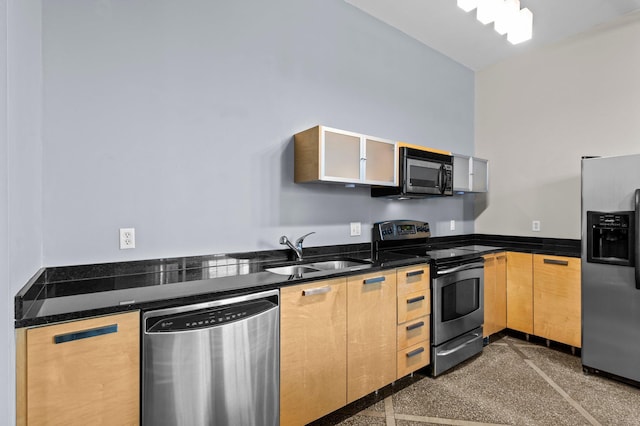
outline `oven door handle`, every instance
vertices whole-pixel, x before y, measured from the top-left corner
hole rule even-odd
[[[440,352],[437,353],[438,356],[445,356],[455,352],[468,345],[474,342],[479,336],[480,338],[480,334],[476,333],[471,334],[473,337],[465,342],[459,345],[454,348]]]
[[[484,264],[481,262],[475,262],[473,263],[465,264],[457,266],[452,268],[440,270],[437,271],[437,275],[442,275],[461,271],[473,269],[480,269],[484,267]]]

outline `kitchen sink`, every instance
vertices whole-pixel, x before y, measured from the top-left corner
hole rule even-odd
[[[327,273],[340,270],[354,270],[365,269],[371,266],[371,262],[366,260],[346,259],[340,259],[336,260],[316,261],[310,261],[306,263],[300,263],[288,265],[269,267],[265,268],[265,271],[282,275],[288,275],[301,276],[306,273],[321,272]]]
[[[308,266],[298,265],[291,265],[287,266],[284,266],[268,268],[265,268],[266,271],[277,274],[282,275],[300,275],[311,272],[316,272],[320,270],[316,268]]]
[[[306,265],[306,266],[317,269],[322,270],[334,270],[352,268],[356,267],[360,267],[365,268],[370,266],[369,262],[365,261],[345,260],[331,260],[327,261],[314,262]]]

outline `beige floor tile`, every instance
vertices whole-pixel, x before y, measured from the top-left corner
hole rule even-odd
[[[376,425],[419,426],[441,424],[456,425],[477,424],[496,424],[548,426],[601,425],[640,425],[640,389],[597,376],[583,375],[579,357],[546,346],[509,336],[499,336],[483,349],[483,353],[463,363],[452,370],[436,378],[417,374],[412,378],[406,378],[384,389],[377,395],[373,394],[315,423],[314,426],[327,425]],[[392,405],[385,411],[385,400],[388,396]],[[393,416],[388,424],[385,416]]]

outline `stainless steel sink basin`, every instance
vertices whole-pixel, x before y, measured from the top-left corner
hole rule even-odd
[[[331,260],[329,261],[314,262],[306,265],[306,266],[314,268],[321,270],[330,270],[347,269],[351,269],[355,267],[360,267],[365,268],[369,266],[368,262],[349,260]]]
[[[305,273],[314,272],[320,271],[318,269],[304,265],[291,265],[287,266],[283,266],[279,267],[267,268],[265,270],[272,273],[283,275],[295,275],[300,276]]]
[[[291,265],[278,266],[265,268],[265,271],[282,275],[292,275],[300,277],[306,273],[319,272],[323,272],[327,273],[340,270],[356,270],[368,268],[371,264],[367,261],[364,260],[344,259],[338,260],[316,261],[311,261],[307,263],[302,263]]]

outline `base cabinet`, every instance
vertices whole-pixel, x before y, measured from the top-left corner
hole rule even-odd
[[[17,330],[17,425],[138,425],[140,416],[140,345],[140,317],[139,311],[94,318],[34,328]]]
[[[507,256],[507,328],[577,347],[581,347],[581,293],[580,258],[509,252]]]
[[[396,270],[391,270],[347,278],[347,305],[347,403],[352,402],[396,380]]]
[[[484,316],[483,337],[487,337],[500,331],[507,327],[507,286],[506,253],[503,252],[484,256]]]
[[[580,259],[576,258],[542,255],[533,255],[534,271],[534,334],[547,339],[567,344],[576,347],[581,347],[581,298]]]
[[[396,376],[396,269],[374,273],[281,288],[281,355],[280,392],[281,396],[280,413],[281,425],[302,425],[313,421],[393,382]]]
[[[427,366],[430,362],[430,318],[431,310],[430,287],[430,272],[429,265],[425,264],[398,269],[396,275],[397,283],[397,378],[399,379],[423,367]]]
[[[529,334],[533,334],[533,255],[528,253],[507,252],[507,327],[514,330]]]
[[[347,288],[346,278],[304,284],[281,289],[281,320],[280,421],[282,425],[304,425],[346,405],[347,374],[346,329],[347,322],[346,311]]]

